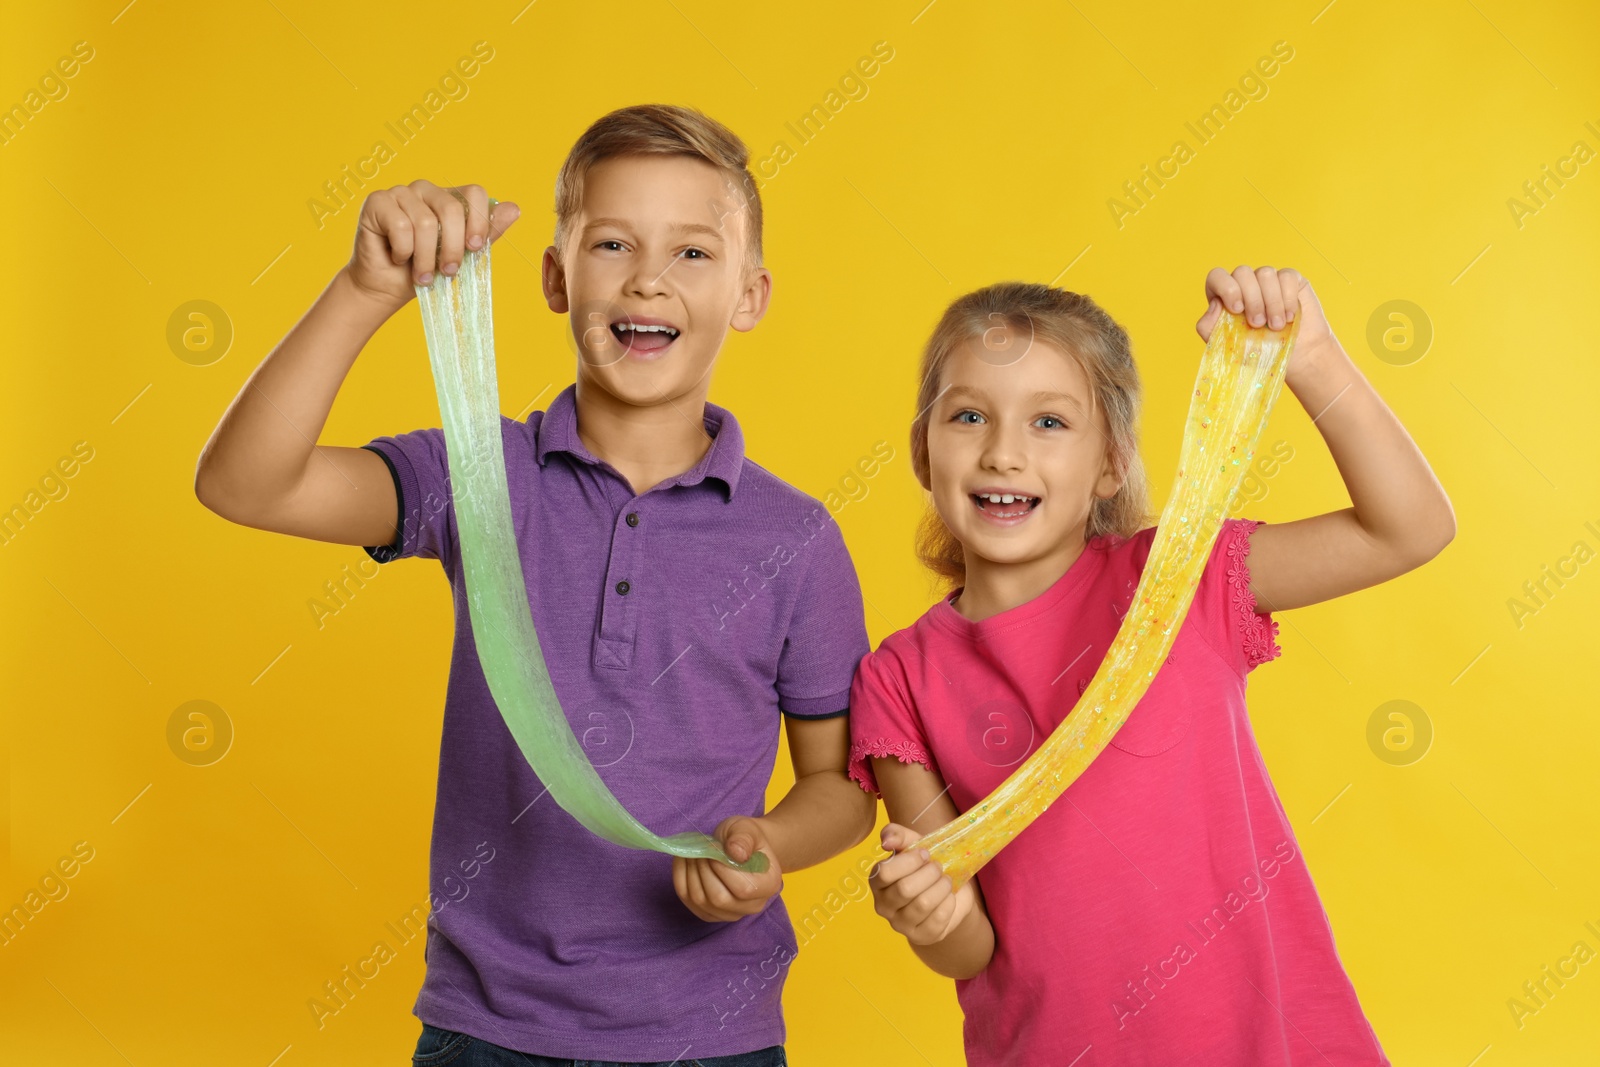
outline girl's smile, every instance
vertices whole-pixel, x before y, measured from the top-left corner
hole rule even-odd
[[[1043,497],[1024,493],[1020,490],[997,487],[984,487],[968,494],[979,512],[988,521],[1001,526],[1015,526],[1026,520],[1042,502]]]

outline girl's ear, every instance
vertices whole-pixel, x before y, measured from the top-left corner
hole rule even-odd
[[[1111,499],[1121,489],[1125,479],[1117,473],[1113,460],[1108,449],[1103,470],[1094,490],[1094,496],[1104,499]]]

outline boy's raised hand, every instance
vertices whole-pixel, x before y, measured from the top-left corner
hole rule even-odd
[[[505,232],[521,213],[514,201],[498,202],[491,221],[487,193],[481,186],[440,187],[420,178],[410,183],[371,193],[363,203],[350,262],[344,270],[362,291],[397,311],[414,296],[413,284],[430,285],[436,271],[453,276],[467,250],[476,251]]]
[[[681,901],[701,920],[727,922],[762,911],[783,886],[782,873],[762,821],[758,818],[735,816],[723,820],[714,831],[714,836],[731,859],[742,863],[757,851],[765,852],[768,862],[766,871],[753,874],[735,869],[717,860],[672,858],[674,888]]]
[[[1292,268],[1277,269],[1267,266],[1253,269],[1241,264],[1231,274],[1220,267],[1211,269],[1206,278],[1205,291],[1209,306],[1196,325],[1199,336],[1207,342],[1224,306],[1235,314],[1243,314],[1248,326],[1284,330],[1298,315],[1302,320],[1286,373],[1287,378],[1320,356],[1326,344],[1338,345],[1311,284]]]
[[[910,848],[920,836],[903,826],[890,822],[880,834],[883,847],[898,854],[879,863],[868,880],[874,897],[876,912],[914,945],[932,945],[943,940],[962,923],[976,902],[970,881],[958,891],[952,891],[952,882],[926,850]]]

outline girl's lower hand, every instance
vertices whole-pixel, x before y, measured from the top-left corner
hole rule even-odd
[[[713,834],[730,858],[741,864],[757,851],[765,852],[768,862],[766,871],[756,874],[740,871],[717,860],[672,858],[674,888],[681,901],[699,918],[708,922],[730,922],[762,911],[783,886],[781,870],[761,819],[736,816],[723,820]]]
[[[883,847],[897,854],[879,863],[869,878],[877,913],[914,945],[931,945],[942,941],[961,924],[974,907],[975,897],[971,882],[955,892],[951,880],[925,849],[910,848],[920,836],[903,826],[891,822],[881,833]]]
[[[1298,315],[1301,324],[1285,373],[1286,380],[1296,377],[1304,368],[1321,359],[1328,346],[1338,345],[1310,283],[1292,268],[1277,269],[1266,266],[1253,269],[1241,264],[1231,274],[1219,267],[1208,272],[1205,286],[1208,308],[1196,325],[1198,335],[1207,342],[1224,307],[1236,314],[1242,314],[1248,326],[1283,331]]]

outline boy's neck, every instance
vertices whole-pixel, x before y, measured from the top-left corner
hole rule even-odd
[[[1062,578],[1087,547],[1082,537],[1069,537],[1061,550],[1039,559],[1020,563],[996,563],[967,552],[965,586],[952,607],[968,621],[978,622],[1031,601],[1042,594]]]
[[[631,404],[580,378],[576,384],[575,401],[578,436],[587,450],[622,473],[638,496],[663,481],[694,467],[709,449],[713,440],[704,428],[704,413],[710,382],[705,382],[689,393],[646,406]]]

